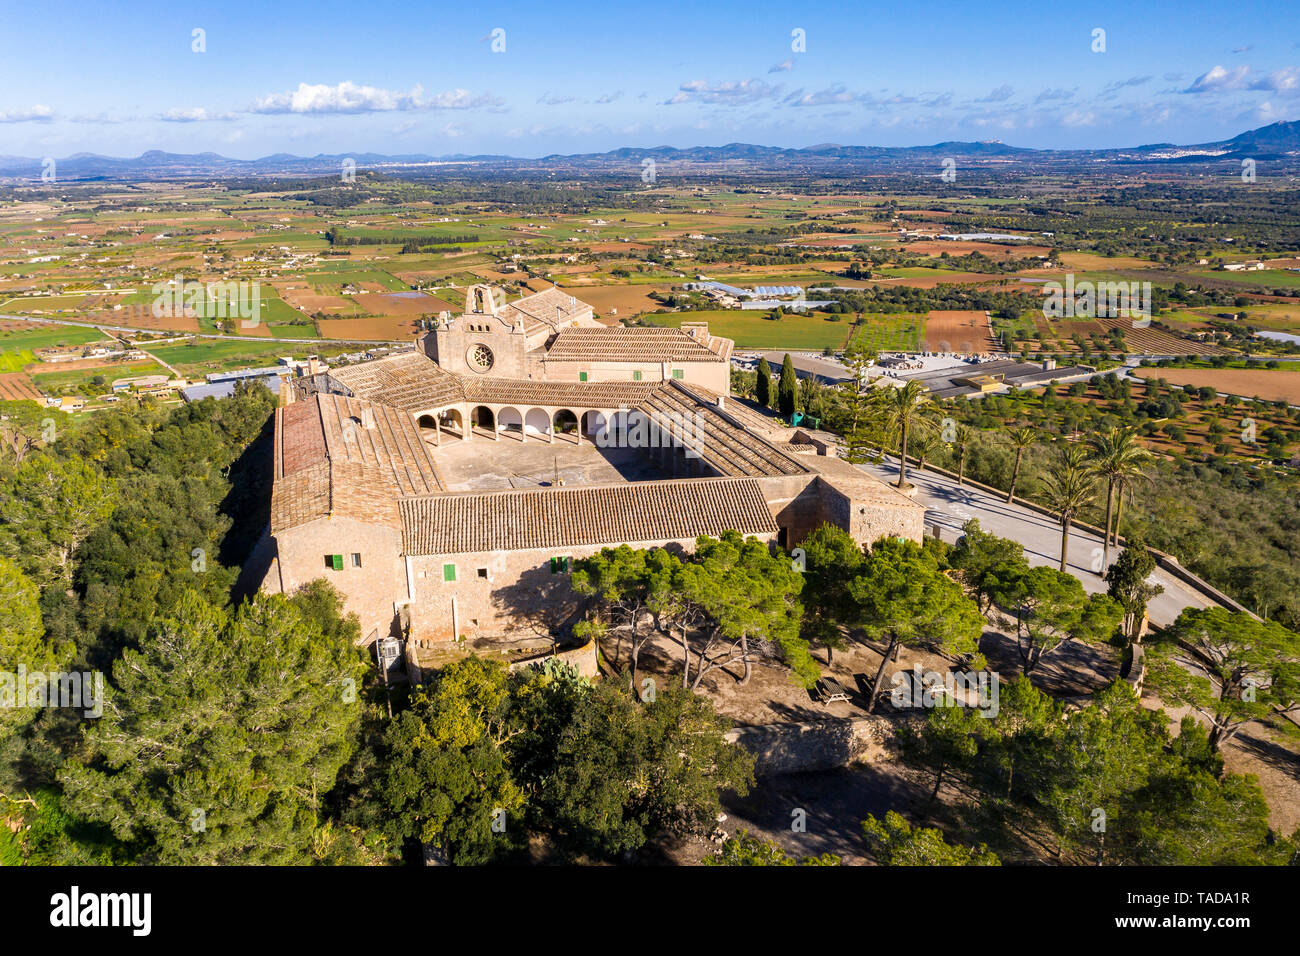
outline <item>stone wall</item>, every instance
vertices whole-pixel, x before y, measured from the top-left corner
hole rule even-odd
[[[674,379],[674,369],[682,372],[681,382],[688,385],[698,385],[723,395],[730,394],[730,363],[724,360],[705,362],[681,362],[575,361],[542,359],[545,380],[575,382],[581,380],[581,373],[587,373],[588,382],[630,382],[636,380],[633,373],[639,371],[643,382],[655,383]]]
[[[726,734],[726,739],[743,747],[756,757],[756,776],[830,769],[856,762],[869,762],[884,759],[887,755],[902,718],[872,715],[855,718],[830,718],[821,721],[802,723],[792,722],[734,728]]]
[[[825,521],[818,478],[813,473],[800,475],[763,477],[758,480],[770,512],[781,530],[780,543],[787,548],[794,547]]]
[[[918,542],[923,541],[925,508],[910,501],[891,500],[892,496],[882,498],[873,487],[869,493],[856,493],[854,484],[838,485],[823,475],[818,482],[818,491],[822,509],[820,520],[846,530],[857,543],[869,545],[882,537],[901,537]]]
[[[450,328],[440,327],[426,334],[421,341],[426,354],[447,371],[463,375],[487,374],[496,377],[519,379],[529,379],[527,352],[527,336],[521,331],[512,330],[497,318],[485,315],[456,318]],[[468,363],[466,356],[470,348],[481,343],[491,348],[494,361],[491,369],[486,373]],[[481,325],[490,327],[492,331],[469,331],[468,325]]]
[[[275,556],[261,589],[290,595],[309,581],[322,578],[337,588],[345,598],[345,611],[357,613],[361,623],[363,640],[368,642],[375,631],[380,636],[400,636],[397,620],[397,606],[406,596],[400,532],[389,526],[359,522],[353,519],[335,516],[322,518],[285,530],[274,536]],[[326,555],[342,554],[343,570],[326,568]],[[353,567],[352,554],[361,554],[361,567]]]
[[[571,588],[569,571],[551,569],[552,558],[569,558],[569,564],[615,545],[609,543],[547,550],[497,551],[448,555],[420,555],[407,558],[415,598],[410,607],[412,637],[423,640],[448,640],[498,637],[529,630],[545,635],[561,629],[575,612],[579,603]],[[632,548],[665,547],[683,554],[694,551],[695,538],[629,543]],[[455,581],[446,580],[446,565],[453,565]],[[774,534],[759,539],[774,542]]]

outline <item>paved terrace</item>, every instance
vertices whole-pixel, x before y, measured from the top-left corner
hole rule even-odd
[[[961,534],[961,526],[972,517],[978,519],[983,530],[1021,542],[1031,565],[1059,566],[1061,530],[1058,521],[1022,505],[1006,503],[1005,498],[965,484],[958,486],[956,480],[928,469],[919,473],[909,464],[908,481],[917,486],[916,499],[927,506],[926,521],[927,530],[939,525],[943,540],[954,543]],[[1213,601],[1161,568],[1157,568],[1149,580],[1164,587],[1164,591],[1149,603],[1150,621],[1157,626],[1169,626],[1185,607],[1214,607]],[[1075,527],[1070,533],[1068,570],[1080,579],[1089,593],[1106,591],[1106,584],[1093,565],[1100,566],[1102,547],[1101,537]],[[879,465],[864,464],[861,469],[885,481],[897,482],[899,464],[891,459]],[[1121,549],[1112,548],[1110,559],[1112,564]]]

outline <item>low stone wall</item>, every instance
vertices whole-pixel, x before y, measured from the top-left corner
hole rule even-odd
[[[740,745],[756,757],[756,776],[829,769],[857,762],[878,760],[885,757],[901,719],[873,715],[853,718],[836,718],[804,723],[782,723],[734,728],[725,735],[728,741]]]
[[[576,668],[581,677],[596,678],[599,673],[597,646],[593,639],[582,646],[545,654],[528,659],[512,662],[508,669],[512,671],[534,665],[540,665],[552,657],[556,658]]]

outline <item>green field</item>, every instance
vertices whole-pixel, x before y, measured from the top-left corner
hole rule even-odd
[[[0,350],[14,350],[33,349],[64,345],[81,345],[105,340],[105,336],[95,329],[72,326],[44,325],[33,324],[30,329],[18,330],[0,330]]]
[[[26,365],[36,361],[36,356],[28,349],[7,349],[0,349],[0,373],[6,373],[21,372]]]
[[[861,325],[855,333],[855,340],[878,352],[898,351],[903,352],[923,351],[924,344],[925,317],[920,315],[892,314],[865,314]]]
[[[118,379],[155,374],[169,374],[166,369],[154,362],[145,362],[122,363],[107,367],[70,370],[33,374],[32,378],[37,387],[48,394],[55,394],[65,391],[78,391],[89,385],[96,376],[102,376],[106,384]]]
[[[71,310],[87,295],[84,291],[70,294],[54,296],[36,296],[20,298],[12,298],[0,305],[0,312],[11,314],[33,314],[37,312],[49,313],[53,312]]]
[[[838,322],[830,321],[825,314],[796,315],[788,314],[773,322],[767,311],[715,310],[642,316],[644,320],[656,325],[679,328],[682,322],[707,322],[711,333],[735,340],[736,347],[742,349],[763,349],[786,348],[800,350],[842,349],[847,342],[852,320],[842,316]]]

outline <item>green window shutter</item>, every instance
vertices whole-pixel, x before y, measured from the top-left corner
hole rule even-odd
[[[674,369],[672,373],[674,379],[678,379],[679,380],[684,378],[684,371],[681,369]]]
[[[639,370],[633,370],[633,381],[642,381],[642,372]]]
[[[559,556],[550,558],[550,569],[552,574],[561,573],[567,573],[571,567],[571,558],[564,556]]]
[[[588,382],[588,372],[579,372],[579,382]]]
[[[456,568],[454,564],[443,564],[443,577],[445,582],[456,582]]]
[[[343,570],[343,556],[340,554],[330,555],[330,564],[333,570],[339,571]]]

